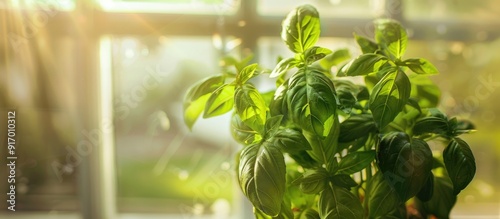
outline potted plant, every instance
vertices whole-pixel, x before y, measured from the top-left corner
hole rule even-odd
[[[227,113],[232,111],[231,128],[234,139],[243,145],[237,156],[237,177],[242,191],[253,205],[255,218],[349,218],[426,218],[431,217],[448,218],[457,196],[473,179],[475,172],[475,159],[467,143],[458,136],[474,129],[471,123],[448,117],[436,108],[439,100],[439,90],[428,77],[439,72],[430,62],[422,58],[403,58],[408,42],[407,33],[398,22],[388,19],[375,20],[375,36],[373,41],[363,36],[353,35],[363,54],[351,60],[347,50],[332,51],[315,45],[320,35],[320,21],[318,11],[312,5],[302,5],[293,10],[283,22],[281,37],[289,49],[294,52],[296,56],[280,60],[272,71],[264,69],[257,64],[247,64],[250,59],[238,61],[232,58],[225,58],[226,67],[222,74],[207,78],[191,87],[185,99],[185,123],[191,128],[200,115],[207,118]],[[269,74],[276,82],[276,89],[270,92],[261,92],[252,83],[252,78]],[[442,152],[432,151],[428,145],[430,141],[444,144]],[[357,84],[347,79],[354,76],[363,77],[365,84]],[[335,65],[339,70],[332,73]]]

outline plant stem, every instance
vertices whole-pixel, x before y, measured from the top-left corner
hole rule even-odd
[[[374,143],[373,135],[371,133],[367,142],[367,144],[365,144],[365,151],[367,151],[371,150],[374,146],[375,141]],[[372,162],[366,170],[366,181],[369,182],[372,176]]]

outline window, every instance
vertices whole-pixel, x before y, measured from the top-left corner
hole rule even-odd
[[[217,56],[218,52],[213,43],[211,37],[167,36],[159,37],[113,37],[112,42],[113,72],[116,157],[117,161],[117,190],[118,210],[125,213],[150,212],[177,214],[215,214],[223,218],[236,214],[237,205],[239,201],[232,171],[234,166],[233,156],[238,146],[230,139],[229,127],[226,122],[229,117],[217,118],[207,121],[199,121],[191,132],[184,126],[182,110],[183,98],[187,88],[198,80],[214,74],[219,70]]]
[[[19,156],[23,163],[18,168],[17,212],[13,215],[6,211],[6,202],[0,202],[0,217],[19,218],[178,218],[194,216],[201,218],[252,218],[251,208],[239,190],[234,175],[234,156],[241,146],[234,142],[229,131],[229,116],[198,121],[191,131],[185,127],[182,116],[183,98],[188,87],[200,79],[220,71],[219,58],[226,56],[244,57],[252,52],[254,59],[268,68],[274,65],[278,56],[287,57],[291,55],[279,38],[281,19],[296,5],[310,3],[319,8],[322,19],[322,37],[319,44],[332,49],[348,48],[353,56],[360,54],[351,36],[353,32],[369,36],[372,18],[389,17],[401,20],[407,26],[411,39],[407,57],[427,57],[442,73],[432,78],[442,89],[442,107],[451,114],[475,121],[479,132],[466,137],[476,155],[477,171],[474,182],[462,192],[451,218],[497,217],[500,191],[499,149],[498,106],[499,93],[500,33],[497,16],[500,6],[497,1],[487,0],[473,2],[445,0],[434,1],[398,0],[184,0],[11,0],[0,3],[0,26],[0,73],[0,106],[1,116],[9,109],[16,109],[19,114]],[[0,179],[0,188],[6,188],[7,183]],[[261,77],[262,86],[271,86]],[[0,126],[5,118],[0,117]]]

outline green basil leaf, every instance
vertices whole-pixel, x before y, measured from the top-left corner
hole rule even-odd
[[[360,89],[359,85],[356,84],[351,81],[347,80],[333,80],[334,85],[337,90],[340,89],[351,90],[353,94],[357,94],[361,89]]]
[[[289,201],[283,201],[282,204],[281,211],[279,215],[275,217],[272,218],[274,219],[294,219],[294,215],[290,206],[290,205]],[[285,202],[288,202],[288,204],[285,204]]]
[[[406,214],[401,216],[397,206],[404,204],[399,197],[396,191],[389,183],[385,178],[381,171],[378,171],[371,179],[368,184],[367,189],[367,194],[365,198],[369,199],[368,200],[368,204],[369,218],[389,218],[393,217],[398,218],[406,218]]]
[[[412,107],[417,110],[421,115],[422,111],[422,110],[419,104],[418,105],[418,101],[414,98],[412,98],[410,97],[407,102],[407,105]]]
[[[434,190],[434,176],[432,172],[431,173],[427,180],[425,184],[417,194],[418,195],[416,195],[418,199],[425,202],[430,200],[432,198]]]
[[[320,215],[319,214],[316,210],[310,208],[308,209],[307,209],[301,214],[299,219],[320,219]]]
[[[326,170],[322,168],[314,170],[308,170],[304,173],[302,178],[299,179],[300,187],[300,188],[303,193],[310,194],[317,194],[324,190],[327,184],[327,182],[328,174]]]
[[[290,50],[296,53],[302,53],[315,44],[319,38],[320,32],[320,25],[319,14],[313,6],[307,4],[298,7],[291,11],[283,22],[282,27],[283,25],[281,36],[284,41]]]
[[[371,133],[373,133],[377,131],[376,125],[371,114],[353,114],[348,118],[341,123],[340,124],[340,132],[338,142],[350,142],[362,137],[366,136]]]
[[[299,69],[290,79],[288,92],[286,93],[287,99],[288,110],[293,121],[303,129],[313,133],[323,138],[329,135],[331,130],[337,122],[336,109],[336,99],[334,86],[331,80],[327,77],[318,69],[307,67]]]
[[[322,164],[326,164],[326,169],[330,171],[334,169],[336,165],[334,164],[335,158],[335,154],[339,152],[338,150],[339,146],[337,142],[339,133],[338,120],[335,116],[335,120],[329,133],[327,137],[322,137],[310,132],[304,131],[302,132],[310,144],[312,149],[308,151],[312,158]]]
[[[470,121],[466,120],[459,120],[457,126],[457,130],[473,130],[475,129],[475,125]]]
[[[342,146],[340,150],[339,148],[340,151],[344,149],[348,149],[348,152],[353,152],[357,151],[364,146],[365,146],[370,138],[371,137],[376,134],[371,134],[364,136],[357,139],[353,141],[348,143],[345,143],[343,144],[348,146]]]
[[[297,208],[303,211],[306,209],[311,208],[317,204],[316,198],[317,194],[305,194],[301,191],[300,186],[300,179],[304,174],[297,171],[298,165],[293,163],[287,163],[286,176],[287,185],[286,186],[285,200],[289,200],[291,206],[297,210]]]
[[[237,74],[236,78],[236,82],[241,85],[242,84],[246,83],[247,81],[253,77],[258,66],[258,64],[252,64],[245,67]]]
[[[271,73],[270,76],[271,78],[275,78],[280,76],[284,74],[289,70],[294,67],[296,67],[298,63],[296,59],[294,58],[287,58],[289,59],[284,59],[279,62],[275,67]]]
[[[378,76],[380,75],[378,74],[370,74],[372,75],[367,75],[364,77],[364,81],[368,90],[373,90],[373,87],[383,78]]]
[[[367,87],[362,85],[358,85],[358,92],[356,98],[358,101],[359,102],[365,100],[369,100],[370,95]]]
[[[474,124],[471,123],[471,122],[464,120],[460,120],[460,121],[455,117],[454,117],[447,121],[450,127],[449,132],[449,136],[451,137],[455,137],[460,135],[463,134],[469,133],[474,131]]]
[[[410,96],[411,89],[411,85],[409,80],[405,73],[400,71],[387,74],[376,84],[370,97],[369,106],[375,120],[377,124],[379,129],[383,129],[387,125],[394,120],[401,110],[402,111],[408,100]]]
[[[445,120],[449,120],[448,119],[447,115],[440,111],[439,109],[435,108],[430,108],[426,111],[428,111],[428,115],[433,116],[431,117],[436,117],[441,118]]]
[[[418,58],[420,59],[408,59],[404,61],[403,60],[403,65],[408,67],[414,72],[418,74],[430,75],[434,74],[438,74],[439,72],[435,66],[427,60],[422,58]]]
[[[343,157],[339,163],[337,172],[347,174],[352,174],[360,171],[370,166],[371,162],[375,159],[376,155],[375,151],[361,151],[357,152],[352,152]]]
[[[300,130],[296,129],[288,128],[283,128],[285,129],[280,129],[276,131],[273,135],[271,140],[275,142],[276,146],[280,147],[284,152],[291,153],[297,153],[304,150],[311,150],[311,147],[309,143]]]
[[[287,81],[279,86],[276,90],[274,94],[274,96],[270,104],[269,103],[270,112],[271,116],[283,115],[286,117],[288,114],[288,107],[286,99],[286,94],[288,90],[288,79]]]
[[[245,84],[242,86],[237,88],[234,97],[236,113],[239,115],[242,121],[254,130],[260,132],[258,133],[263,133],[264,127],[266,121],[267,111],[267,106],[263,98],[258,91],[253,85],[249,84]]]
[[[348,114],[350,114],[352,110],[352,108],[356,106],[357,101],[352,91],[346,88],[339,88],[335,91],[337,92],[337,97],[339,101],[340,105],[339,103],[338,108]]]
[[[286,169],[283,155],[279,148],[275,147],[271,141],[264,141],[263,142],[245,147],[240,154],[238,169],[238,178],[240,186],[243,192],[253,205],[255,207],[267,215],[275,217],[281,212],[281,206],[285,191],[285,181]]]
[[[375,21],[375,41],[388,56],[393,60],[399,59],[403,56],[405,52],[407,47],[407,43],[408,39],[406,31],[397,21],[390,19],[379,19]]]
[[[357,76],[366,75],[377,72],[390,61],[384,56],[378,54],[368,53],[367,54],[363,54],[351,61],[341,68],[337,75],[338,77],[347,76]]]
[[[231,121],[231,133],[234,139],[238,142],[244,145],[248,145],[259,141],[263,138],[262,137],[257,131],[255,131],[251,128],[241,121],[241,119],[238,114],[234,113],[232,116]]]
[[[307,151],[303,150],[304,151],[294,152],[289,152],[290,157],[298,164],[304,168],[314,168],[320,166],[320,164],[313,158],[311,156]]]
[[[406,209],[406,205],[403,203],[392,212],[391,212],[387,215],[376,217],[376,219],[397,219],[406,218],[408,214]]]
[[[457,198],[453,191],[453,187],[452,183],[448,179],[441,177],[434,177],[434,181],[433,194],[432,198],[428,202],[419,203],[417,204],[423,205],[426,213],[431,214],[441,219],[448,219],[451,211],[457,200]]]
[[[401,199],[405,201],[417,194],[424,185],[431,172],[433,160],[432,153],[428,145],[425,141],[415,138],[410,139],[410,138],[406,133],[400,132],[393,132],[385,136],[384,136],[378,146],[377,157],[377,161],[381,171],[388,182],[396,191]]]
[[[335,51],[332,53],[327,55],[318,62],[319,65],[322,69],[329,70],[334,66],[338,65],[343,62],[347,60],[351,57],[348,49],[342,49]]]
[[[421,135],[427,133],[431,133],[445,135],[447,134],[449,129],[448,122],[446,119],[438,117],[434,117],[430,116],[432,117],[428,117],[422,118],[417,120],[413,128],[413,133],[416,135]]]
[[[210,97],[210,93],[205,95],[204,95],[193,101],[187,104],[185,104],[184,115],[184,121],[190,130],[205,108],[206,103]]]
[[[282,210],[277,216],[273,217],[267,215],[258,209],[256,208],[254,208],[254,215],[256,219],[294,219],[292,210],[286,206],[284,203],[282,206]]]
[[[421,113],[418,110],[411,107],[406,107],[405,105],[404,111],[400,112],[393,121],[394,125],[395,126],[388,126],[384,128],[382,132],[387,133],[391,131],[401,131],[405,130],[409,131],[410,128],[412,128],[412,125],[415,124],[416,120],[421,117]]]
[[[308,65],[314,62],[323,58],[332,53],[333,52],[329,49],[317,46],[313,46],[313,47],[307,49],[304,53],[305,66],[306,65]]]
[[[238,72],[241,72],[246,65],[247,67],[247,64],[255,57],[253,56],[255,55],[251,54],[245,57],[239,62],[236,64],[235,65],[236,68]]]
[[[345,80],[334,80],[333,82],[336,89],[338,99],[340,103],[339,108],[339,109],[344,111],[347,114],[351,114],[352,108],[358,107],[359,105],[357,97],[366,98],[362,96],[366,94],[360,94],[363,92],[368,92],[365,88],[364,86],[354,84],[353,82]]]
[[[266,134],[265,137],[268,138],[271,136],[275,135],[275,133],[279,130],[283,120],[283,115],[276,115],[278,116],[269,117],[265,123],[265,127],[264,132]]]
[[[456,136],[463,134],[470,133],[474,131],[475,129],[475,127],[473,123],[467,120],[458,120],[456,126],[451,130],[450,130],[453,135]]]
[[[381,81],[383,77],[390,73],[392,73],[397,72],[399,68],[397,66],[393,66],[390,64],[385,64],[379,71],[374,74],[370,74],[365,76],[364,79],[365,84],[367,89],[371,91],[372,91],[376,84]]]
[[[456,195],[468,185],[472,180],[476,172],[476,168],[475,159],[471,150],[469,146],[466,142],[459,138],[453,138],[443,152],[443,157],[446,168],[452,182],[453,183],[454,193]]]
[[[234,85],[225,84],[213,91],[206,103],[203,118],[208,118],[224,114],[228,112],[233,109],[234,103],[234,97],[235,89]]]
[[[374,42],[365,37],[354,34],[355,39],[356,41],[363,53],[375,53],[378,49],[378,45]]]
[[[187,126],[191,129],[194,124],[202,112],[204,111],[206,103],[208,100],[212,92],[214,91],[224,83],[224,76],[212,76],[201,81],[195,84],[189,88],[187,93],[184,99],[184,121]]]
[[[354,179],[352,179],[350,175],[346,174],[338,174],[331,177],[331,181],[333,184],[333,185],[348,189],[350,189],[353,187],[358,186],[358,185]]]
[[[423,108],[430,108],[437,107],[439,103],[441,92],[438,86],[426,75],[421,75],[413,74],[409,76],[412,85],[411,92],[411,97],[417,99],[419,104]]]
[[[329,185],[321,192],[319,200],[319,213],[322,219],[341,218],[358,219],[362,219],[364,212],[360,201],[358,197],[353,194],[348,190],[344,188],[330,185]]]
[[[256,219],[271,219],[274,217],[272,217],[268,215],[267,215],[258,209],[254,207],[253,210],[255,218]]]

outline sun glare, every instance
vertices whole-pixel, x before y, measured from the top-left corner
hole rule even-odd
[[[112,12],[135,12],[158,13],[172,13],[195,14],[222,14],[227,15],[234,14],[238,8],[237,0],[222,0],[212,1],[208,0],[202,1],[162,1],[153,0],[139,1],[130,1],[108,0],[100,0],[99,3],[100,7],[105,11]]]

